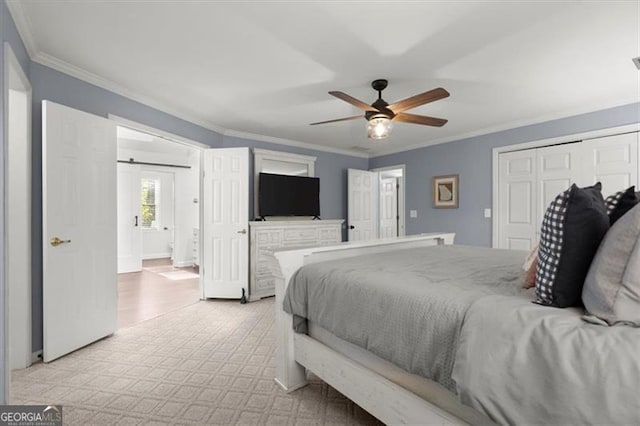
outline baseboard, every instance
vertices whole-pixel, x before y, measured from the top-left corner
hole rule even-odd
[[[42,361],[42,357],[43,351],[41,350],[37,350],[39,351],[32,352],[31,357],[31,363],[34,364],[34,363]]]

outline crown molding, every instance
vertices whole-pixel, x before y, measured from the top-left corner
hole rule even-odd
[[[33,58],[39,50],[31,29],[32,27],[30,20],[24,9],[23,3],[18,0],[5,0],[5,3],[16,26],[18,32],[24,44],[30,58]]]
[[[226,136],[265,142],[302,148],[316,151],[327,152],[361,158],[370,158],[369,154],[351,150],[320,145],[304,142],[269,136],[233,130],[226,130],[223,135]]]
[[[310,143],[227,129],[210,122],[175,109],[155,99],[138,93],[119,84],[87,71],[81,68],[43,52],[39,52],[31,58],[35,62],[76,78],[83,81],[135,101],[217,133],[224,136],[233,136],[241,138],[309,149],[365,158],[370,157],[359,152],[323,146]]]
[[[639,103],[639,99],[635,97],[629,97],[629,98],[621,100],[588,104],[578,109],[573,109],[551,114],[547,114],[528,119],[513,121],[495,126],[487,127],[474,131],[443,138],[435,139],[407,146],[386,149],[371,153],[368,158],[376,158],[384,156],[451,142],[477,137],[528,126],[576,116],[622,106]]]
[[[225,129],[210,122],[176,109],[151,97],[140,94],[124,86],[107,79],[43,52],[39,52],[30,59],[35,62],[93,85],[122,96],[178,118],[192,123],[223,135]]]

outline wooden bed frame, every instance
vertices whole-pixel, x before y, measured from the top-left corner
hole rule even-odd
[[[468,424],[454,413],[446,411],[358,363],[310,337],[293,331],[293,317],[282,309],[285,292],[291,277],[301,266],[317,262],[379,252],[453,243],[455,233],[434,233],[392,239],[361,242],[343,243],[339,245],[281,251],[275,253],[273,269],[277,277],[275,285],[276,293],[275,309],[276,313],[276,382],[288,393],[307,385],[306,369],[310,371],[383,422],[389,424]]]

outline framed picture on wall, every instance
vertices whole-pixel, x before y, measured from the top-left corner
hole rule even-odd
[[[459,204],[459,175],[447,175],[443,176],[437,176],[433,177],[433,202],[434,208],[458,208]]]

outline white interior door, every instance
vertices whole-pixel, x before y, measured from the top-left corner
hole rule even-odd
[[[601,182],[603,186],[602,193],[605,198],[613,193],[624,190],[633,185],[638,185],[638,132],[630,133],[585,140],[582,143],[583,185],[592,185],[597,182]]]
[[[580,184],[582,172],[581,167],[581,142],[561,145],[545,147],[536,149],[537,161],[537,181],[536,232],[538,237],[539,235],[541,226],[544,215],[551,202],[561,193],[567,190],[573,183]]]
[[[139,165],[118,163],[117,167],[118,171],[118,207],[117,212],[118,240],[118,273],[126,273],[140,271],[142,270],[142,248],[141,215],[141,188],[140,184],[141,170]]]
[[[498,248],[525,250],[531,249],[536,241],[537,224],[535,203],[537,187],[536,182],[536,154],[535,149],[515,152],[503,153],[499,155],[499,188],[498,199],[499,213],[498,238]]]
[[[378,184],[379,176],[378,172],[374,172],[352,169],[348,169],[348,218],[349,228],[348,237],[349,241],[358,241],[374,239],[378,236],[378,221],[377,217],[378,203]]]
[[[117,204],[116,125],[109,120],[43,100],[42,110],[43,128],[43,317],[43,360],[48,362],[115,332],[117,328],[117,229],[115,208]]]
[[[380,238],[390,238],[398,236],[398,184],[396,178],[386,178],[384,179],[380,179],[380,208],[379,215],[380,221],[379,230]]]
[[[248,293],[248,224],[249,210],[248,206],[249,190],[249,149],[245,148],[205,149],[203,163],[203,194],[202,247],[201,266],[203,266],[204,298],[241,298],[243,288]]]

